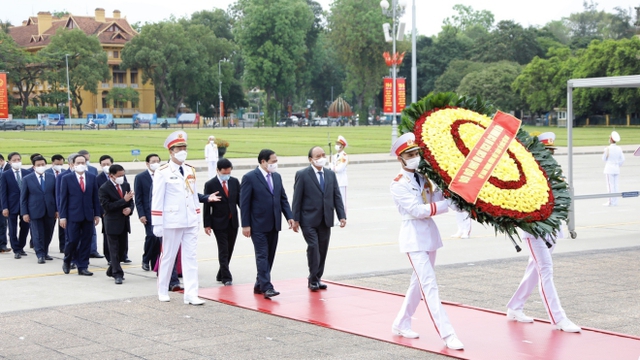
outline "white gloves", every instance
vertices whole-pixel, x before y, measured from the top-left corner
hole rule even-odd
[[[157,237],[163,237],[163,227],[160,225],[154,225],[153,228],[153,234]]]
[[[461,211],[460,210],[457,205],[453,202],[451,198],[447,199],[446,199],[448,206],[448,207],[457,212]]]

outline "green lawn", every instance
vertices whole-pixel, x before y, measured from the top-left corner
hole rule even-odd
[[[312,145],[323,145],[328,152],[328,141],[333,146],[338,135],[343,135],[349,143],[348,152],[352,154],[373,153],[385,153],[389,151],[391,138],[391,126],[363,126],[357,127],[267,128],[235,129],[187,129],[190,150],[189,159],[202,159],[204,155],[202,150],[210,134],[226,140],[230,143],[227,153],[228,158],[253,157],[263,148],[273,149],[279,156],[298,156],[306,154]],[[165,155],[163,144],[166,137],[172,130],[111,130],[83,131],[0,131],[0,153],[6,156],[10,151],[17,151],[24,154],[40,153],[48,157],[58,153],[64,156],[81,149],[86,149],[96,157],[103,154],[109,154],[117,161],[132,161],[131,149],[141,150],[141,160],[148,154],[154,152]],[[574,146],[606,145],[612,127],[574,128]],[[616,128],[622,138],[621,144],[640,144],[640,128],[626,128]],[[566,146],[566,128],[526,126],[525,131],[553,131],[557,134],[556,145]]]

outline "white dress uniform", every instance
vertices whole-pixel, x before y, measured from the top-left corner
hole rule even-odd
[[[335,173],[342,199],[345,212],[345,215],[347,212],[347,188],[348,184],[347,167],[349,162],[348,157],[344,149],[348,144],[346,140],[343,136],[339,136],[336,143],[342,145],[342,149],[335,154],[332,160],[331,168]]]
[[[604,173],[607,181],[607,191],[610,193],[615,193],[619,192],[619,182],[620,166],[624,163],[625,159],[622,149],[615,143],[621,140],[618,133],[614,131],[611,135],[611,140],[613,141],[604,151],[602,159],[605,161]],[[618,197],[613,197],[604,205],[611,206],[617,206],[618,202]]]
[[[419,174],[420,184],[416,180],[413,173],[402,170],[391,184],[391,192],[395,204],[402,218],[399,240],[400,252],[406,252],[414,270],[403,304],[393,324],[394,329],[406,330],[411,328],[411,318],[424,295],[427,309],[439,335],[442,339],[454,334],[454,330],[440,301],[434,268],[437,249],[443,246],[437,226],[431,217],[448,212],[448,206],[440,191],[432,191],[430,182]]]
[[[198,295],[198,273],[196,253],[197,245],[197,236],[201,221],[201,211],[197,191],[195,167],[185,164],[179,165],[171,161],[157,169],[154,174],[151,207],[152,225],[163,227],[163,234],[161,255],[158,273],[158,296],[168,296],[169,283],[178,250],[181,246],[181,256],[184,285],[184,300],[196,299]]]
[[[451,237],[464,238],[469,238],[470,236],[472,222],[468,212],[466,211],[457,211],[456,214],[456,220],[458,231]]]
[[[204,149],[205,159],[207,163],[208,169],[208,175],[210,179],[216,176],[217,172],[217,164],[219,157],[217,145],[216,145],[214,140],[206,145]]]

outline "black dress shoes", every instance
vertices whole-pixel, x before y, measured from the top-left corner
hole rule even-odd
[[[224,284],[224,286],[230,286],[232,285],[232,281],[226,281],[222,284]]]
[[[46,262],[45,263],[45,259],[44,257],[40,257],[39,259],[38,257],[38,264],[45,264]]]
[[[104,258],[104,256],[96,252],[95,253],[91,253],[90,256],[90,258]]]
[[[22,256],[18,253],[17,252],[14,256],[15,259],[21,259]]]
[[[119,278],[115,278],[115,284],[117,285],[121,285],[123,282],[123,278],[117,277]]]
[[[1,248],[0,251],[0,253],[10,252],[11,250],[11,249],[4,247],[6,248]]]
[[[21,251],[18,253],[22,256],[26,256],[29,254],[25,253],[27,252]]]
[[[75,263],[73,263],[70,265],[70,269],[76,269],[77,267]]]
[[[280,294],[279,292],[275,291],[275,289],[268,289],[270,290],[266,290],[263,295],[265,299],[269,299],[276,296]]]
[[[323,290],[327,289],[327,285],[319,281],[318,284],[319,289]]]
[[[53,259],[51,256],[47,255],[43,258],[48,261],[54,260]]]
[[[131,261],[128,257],[124,259],[123,262],[126,263],[132,263],[132,259]]]
[[[316,291],[320,289],[319,284],[317,283],[312,282],[308,284],[308,288],[312,291]]]
[[[263,290],[262,292],[259,287],[254,287],[253,292],[255,294],[263,294]]]
[[[70,270],[70,264],[66,262],[63,261],[62,267],[63,271],[65,274],[69,274]]]
[[[150,265],[147,263],[143,263],[142,266],[141,266],[144,271],[150,271]]]
[[[184,290],[179,284],[177,285],[170,286],[172,287],[169,289],[173,292],[176,292]]]
[[[94,274],[86,269],[79,269],[78,271],[78,275],[85,276],[91,276]]]

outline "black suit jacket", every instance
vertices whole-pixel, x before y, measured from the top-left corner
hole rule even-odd
[[[203,219],[204,227],[209,227],[216,230],[222,230],[226,229],[230,226],[237,229],[239,225],[238,218],[238,214],[237,210],[240,205],[240,184],[238,178],[232,177],[227,181],[227,186],[229,193],[229,197],[225,194],[218,176],[216,176],[204,184],[204,190],[205,194],[211,194],[217,192],[221,199],[219,202],[206,202],[204,206]]]
[[[294,190],[292,208],[294,220],[299,222],[301,226],[318,227],[324,220],[325,226],[332,227],[334,223],[334,209],[337,214],[339,219],[346,219],[343,203],[336,177],[334,172],[326,168],[323,169],[325,185],[324,191],[322,190],[317,176],[315,167],[309,166],[304,169],[297,171],[295,177]]]
[[[104,230],[107,235],[120,235],[126,232],[130,234],[130,216],[125,216],[122,212],[125,208],[129,207],[133,213],[134,207],[134,203],[133,199],[127,202],[124,198],[121,198],[114,184],[110,181],[103,183],[99,190],[99,197],[101,206],[104,212]],[[123,195],[130,191],[130,184],[126,183],[120,185]]]
[[[273,195],[270,191],[265,178],[258,167],[243,176],[241,184],[240,199],[240,204],[242,227],[251,227],[251,232],[269,232],[273,230],[281,231],[281,213],[288,220],[292,218],[291,210],[282,182],[280,174],[276,173],[272,173],[273,191]]]
[[[145,170],[135,176],[134,184],[135,202],[137,213],[139,218],[144,216],[150,224],[151,218],[151,198],[152,188],[153,184],[151,176],[148,170]]]

